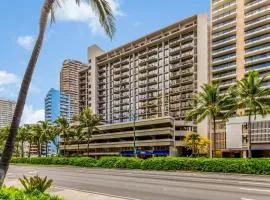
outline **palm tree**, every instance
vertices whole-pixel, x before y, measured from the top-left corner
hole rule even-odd
[[[62,136],[64,140],[64,157],[66,154],[66,145],[68,141],[69,137],[69,131],[70,127],[68,121],[62,116],[60,116],[60,118],[59,116],[55,122],[57,127],[58,132],[62,135]]]
[[[56,126],[53,126],[51,127],[52,129],[50,136],[50,140],[56,148],[56,154],[58,157],[59,153],[59,138],[60,132],[58,131]]]
[[[55,9],[61,5],[61,0],[44,0],[44,2],[41,11],[39,23],[39,31],[34,48],[31,55],[27,68],[24,75],[20,90],[18,97],[16,106],[12,121],[10,130],[5,146],[0,163],[0,187],[2,186],[3,182],[8,169],[10,160],[12,156],[15,140],[24,107],[28,91],[39,54],[42,47],[44,37],[48,19],[49,14],[51,13],[51,21],[53,22],[55,21],[54,14]],[[79,6],[82,1],[89,3],[92,9],[97,16],[101,25],[104,29],[105,33],[111,38],[113,37],[115,31],[114,18],[111,7],[106,0],[74,0]]]
[[[77,146],[77,153],[79,156],[80,152],[80,145],[84,137],[84,135],[83,128],[80,126],[76,126],[74,129],[75,135],[74,135],[76,140]]]
[[[29,159],[31,155],[31,151],[34,140],[34,134],[33,125],[27,124],[23,126],[25,127],[27,133],[27,137],[26,140],[27,140],[29,144],[28,153],[28,157]]]
[[[42,142],[45,143],[46,151],[46,158],[48,154],[48,144],[50,140],[52,133],[53,130],[51,125],[50,125],[48,121],[39,121],[40,127],[41,127],[42,137]]]
[[[42,151],[41,147],[42,145],[43,140],[42,142],[43,137],[41,136],[43,136],[42,129],[40,124],[35,124],[33,125],[32,126],[33,140],[34,144],[38,145],[37,146],[38,154],[39,157],[41,157]]]
[[[87,154],[89,157],[89,152],[90,142],[92,135],[94,131],[99,131],[97,127],[100,123],[101,119],[101,116],[97,114],[94,114],[91,108],[87,107],[77,116],[75,118],[76,121],[79,121],[80,125],[79,126],[83,128],[86,128],[87,140]]]
[[[23,126],[19,128],[17,138],[18,136],[18,141],[21,142],[21,157],[24,157],[24,142],[28,141],[27,140],[27,133],[28,135],[27,128],[24,126]]]
[[[236,86],[237,86],[233,92],[236,96],[237,101],[236,102],[237,108],[242,109],[247,113],[248,117],[248,157],[250,158],[252,157],[251,144],[251,119],[252,115],[258,115],[258,114],[263,116],[267,114],[270,103],[270,89],[268,88],[264,88],[263,85],[265,80],[270,77],[267,75],[263,76],[265,77],[260,78],[259,73],[256,71],[249,71],[247,75],[242,80],[238,81]]]
[[[202,121],[208,117],[213,123],[213,131],[212,135],[210,132],[210,136],[212,143],[211,142],[212,149],[210,152],[210,156],[213,157],[215,156],[216,146],[215,148],[216,134],[216,122],[222,115],[224,118],[223,110],[224,112],[226,105],[227,107],[226,103],[228,100],[228,96],[226,95],[222,95],[220,92],[219,85],[216,83],[210,83],[202,86],[202,91],[194,95],[192,99],[193,107],[194,108],[187,112],[186,119],[189,120],[195,120],[197,124],[198,123]]]

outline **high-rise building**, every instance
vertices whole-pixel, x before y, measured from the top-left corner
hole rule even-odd
[[[65,118],[69,121],[71,121],[71,110],[70,95],[62,93],[58,90],[56,90],[52,88],[53,89],[50,89],[45,98],[45,120],[51,123],[54,123],[55,121],[59,116],[63,116]],[[56,152],[56,147],[53,142],[50,142],[49,145],[49,153]],[[56,143],[60,142],[59,141],[59,138],[55,138]]]
[[[270,0],[211,0],[211,25],[212,29],[211,34],[211,65],[212,81],[219,81],[221,90],[224,94],[230,86],[238,80],[242,79],[249,70],[257,70],[261,76],[270,72]],[[217,139],[216,143],[217,149],[225,149],[225,124],[220,123],[218,127]],[[266,80],[264,84],[266,87],[270,87],[270,81]]]
[[[95,58],[100,55],[104,53],[104,51],[96,45],[94,45],[88,48],[88,60],[89,64],[88,67],[84,68],[83,69],[79,71],[79,101],[80,111],[81,111],[86,107],[91,107],[96,114],[97,110],[97,94],[96,96],[97,90],[96,91],[97,86],[96,69]]]
[[[117,48],[96,57],[97,74],[98,82],[98,111],[108,123],[117,123],[130,121],[135,113],[138,120],[170,116],[178,120],[184,121],[186,112],[191,108],[189,101],[193,93],[199,91],[202,85],[209,81],[208,36],[208,18],[207,14],[198,14],[171,25]],[[206,127],[201,129],[200,132],[207,134]]]
[[[68,94],[70,95],[71,113],[71,118],[79,113],[79,71],[83,69],[87,69],[89,67],[88,66],[78,61],[68,59],[63,62],[63,66],[61,70],[60,77],[60,91],[63,93]]]
[[[5,127],[3,126],[9,125],[11,124],[13,115],[15,110],[16,102],[14,101],[9,100],[1,98],[0,99],[0,128]]]

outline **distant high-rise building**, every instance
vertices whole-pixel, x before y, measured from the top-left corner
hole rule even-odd
[[[79,113],[79,71],[83,69],[87,69],[88,67],[87,65],[82,63],[78,61],[68,59],[63,62],[63,66],[61,70],[60,77],[60,91],[63,93],[68,94],[70,95],[71,113],[71,118]]]
[[[53,89],[50,89],[45,98],[45,120],[51,123],[54,123],[56,119],[60,116],[62,116],[68,120],[69,121],[71,121],[71,114],[70,110],[71,108],[70,99],[70,95],[62,93],[58,90],[56,90],[52,88]],[[55,146],[51,141],[49,146],[51,153],[56,151],[56,147]],[[58,142],[59,140],[59,138],[55,138],[55,141]]]
[[[262,76],[270,72],[270,0],[211,0],[211,64],[212,80],[220,83],[221,92],[226,93],[229,87],[238,80],[242,79],[249,70],[256,70]],[[221,123],[218,125],[216,146],[219,151],[225,148],[225,123]],[[270,87],[270,81],[269,79],[264,82],[264,87]]]
[[[14,101],[9,100],[1,98],[0,99],[0,128],[5,127],[3,126],[9,125],[11,124],[13,115],[15,110],[16,102]]]

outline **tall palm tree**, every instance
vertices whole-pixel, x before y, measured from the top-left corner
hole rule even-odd
[[[57,127],[58,132],[62,135],[62,136],[64,140],[64,157],[66,154],[66,145],[68,141],[69,137],[69,131],[70,127],[68,121],[62,116],[60,116],[60,118],[59,116],[55,122]]]
[[[52,126],[52,130],[50,136],[50,140],[52,143],[56,148],[56,154],[58,157],[59,153],[59,138],[60,132],[58,131],[56,126]]]
[[[82,141],[84,138],[84,134],[82,126],[76,126],[74,129],[75,135],[74,135],[76,140],[77,146],[77,153],[79,156],[80,152],[80,145]]]
[[[28,157],[29,159],[31,155],[31,151],[34,140],[34,134],[33,125],[27,124],[25,125],[24,126],[26,130],[27,134],[26,142],[27,141],[29,144],[28,153]]]
[[[222,113],[225,108],[228,97],[227,95],[222,95],[220,92],[219,85],[216,83],[210,83],[202,86],[202,91],[194,95],[192,99],[193,109],[187,112],[186,119],[189,120],[195,120],[197,124],[198,123],[202,121],[208,117],[213,123],[213,131],[212,135],[210,132],[210,136],[212,143],[212,147],[210,152],[210,156],[213,157],[215,156],[216,147],[215,143],[216,139],[216,123],[218,119],[222,116],[226,116]]]
[[[23,126],[19,128],[17,137],[18,137],[19,142],[21,142],[21,157],[24,157],[24,144],[27,140],[27,133],[28,135],[27,128],[24,126]]]
[[[264,81],[270,77],[269,75],[265,75],[261,79],[258,72],[256,71],[249,71],[247,75],[241,80],[237,82],[237,86],[233,92],[235,94],[237,101],[236,100],[237,108],[242,109],[243,109],[248,116],[248,157],[250,158],[252,157],[251,144],[251,119],[252,115],[258,115],[258,114],[263,116],[268,113],[268,109],[270,105],[270,90],[269,88],[265,88],[263,87]]]
[[[42,146],[43,140],[42,142],[43,136],[42,129],[40,124],[34,124],[33,126],[32,124],[33,141],[35,145],[36,143],[37,147],[38,152],[37,152],[39,157],[41,157],[42,153]]]
[[[50,125],[48,121],[39,121],[40,127],[41,127],[42,137],[42,142],[45,143],[46,158],[48,155],[48,144],[50,140],[52,133],[53,129],[51,125]]]
[[[12,122],[11,127],[5,146],[0,163],[0,188],[4,181],[5,176],[7,172],[12,154],[15,140],[21,118],[32,77],[39,55],[43,42],[46,28],[49,14],[51,13],[51,18],[53,23],[55,21],[54,14],[55,9],[61,5],[61,0],[44,0],[40,15],[39,26],[39,31],[34,48],[31,55],[27,68],[24,75],[19,94]],[[111,7],[106,0],[73,0],[79,5],[83,1],[90,4],[91,8],[97,16],[101,25],[104,29],[105,33],[111,38],[113,37],[115,31],[114,18]]]
[[[76,121],[79,121],[80,125],[79,126],[86,129],[87,145],[87,154],[89,157],[90,153],[89,155],[90,142],[92,135],[94,131],[99,131],[97,127],[100,123],[101,119],[101,116],[97,114],[94,114],[91,108],[87,107],[77,116],[75,118]]]

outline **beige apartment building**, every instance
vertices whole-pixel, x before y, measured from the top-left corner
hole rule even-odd
[[[70,107],[71,118],[71,120],[73,116],[78,114],[80,110],[79,109],[79,82],[79,71],[89,68],[87,67],[89,66],[78,61],[68,59],[63,62],[63,65],[60,74],[60,91],[66,94],[69,94],[71,99]]]
[[[9,100],[1,98],[0,99],[0,128],[1,128],[7,125],[10,125],[12,121],[13,115],[15,110],[16,102],[14,101]]]
[[[211,0],[211,24],[212,28],[211,37],[211,61],[212,81],[219,81],[222,92],[226,92],[229,87],[237,80],[240,80],[250,70],[258,70],[262,76],[270,71],[270,0]],[[226,148],[225,143],[225,125],[220,123],[219,132],[217,136],[217,147],[219,150]],[[270,86],[270,81],[268,80],[264,82],[266,88]]]
[[[138,139],[136,148],[142,151],[153,151],[163,151],[164,154],[171,155],[174,148],[180,154],[184,152],[183,145],[180,141],[186,131],[191,130],[197,131],[204,135],[208,135],[208,124],[207,120],[197,125],[192,122],[186,122],[185,119],[186,112],[191,108],[189,101],[194,92],[200,91],[202,85],[209,81],[209,42],[208,15],[206,13],[192,16],[116,48],[110,51],[106,52],[95,45],[89,47],[88,52],[89,68],[81,70],[79,74],[79,86],[80,108],[87,106],[91,106],[94,111],[102,116],[104,121],[107,125],[101,126],[102,134],[93,136],[91,144],[91,155],[111,155],[120,154],[120,152],[132,152],[133,146],[134,132],[133,128],[136,126],[135,137]],[[73,144],[68,147],[70,154],[75,153],[77,145]],[[87,144],[80,147],[85,154]],[[90,94],[89,88],[93,89]]]

